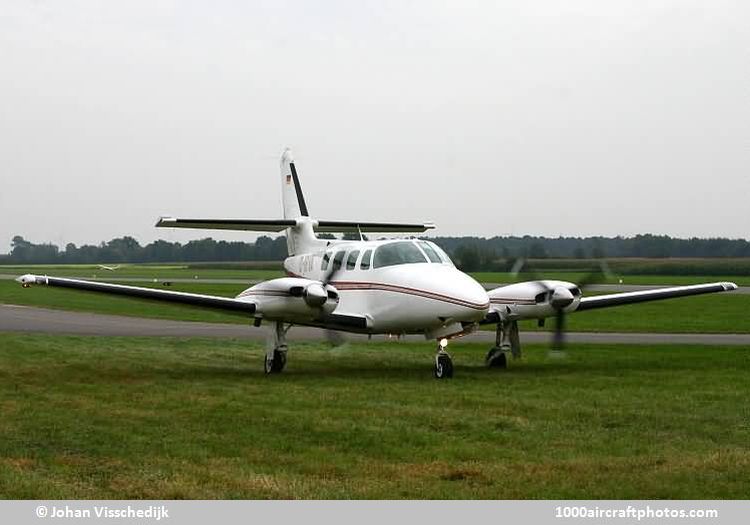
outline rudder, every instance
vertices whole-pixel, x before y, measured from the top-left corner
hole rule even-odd
[[[284,218],[288,219],[292,219],[309,216],[309,214],[299,180],[291,150],[287,147],[282,154],[280,165],[282,184],[282,201]]]

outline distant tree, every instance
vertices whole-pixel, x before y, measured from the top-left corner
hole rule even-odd
[[[528,251],[528,256],[531,258],[548,258],[548,253],[544,246],[541,242],[534,242],[530,247]]]
[[[606,255],[603,244],[601,241],[601,238],[595,238],[591,252],[593,258],[598,259],[604,258]]]
[[[481,267],[481,261],[479,252],[474,244],[469,244],[465,245],[461,245],[454,253],[455,264],[463,271],[468,272],[478,271]]]
[[[348,232],[343,234],[342,239],[343,240],[352,240],[356,241],[360,240],[360,233],[356,232]],[[362,240],[368,240],[367,236],[363,235],[362,236]]]
[[[11,258],[16,260],[19,262],[30,262],[28,260],[31,254],[31,243],[27,241],[20,235],[17,235],[12,238],[11,245]]]

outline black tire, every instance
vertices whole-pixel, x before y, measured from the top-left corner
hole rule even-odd
[[[434,371],[434,377],[437,379],[448,379],[453,377],[453,368],[452,359],[447,355],[441,355],[437,357],[436,365]]]
[[[264,370],[266,374],[270,374],[279,373],[284,369],[286,362],[286,353],[275,350],[272,356],[273,357],[265,356],[264,366]]]
[[[486,359],[486,363],[489,368],[507,368],[507,357],[506,353],[501,350],[497,348],[492,348],[488,353]]]

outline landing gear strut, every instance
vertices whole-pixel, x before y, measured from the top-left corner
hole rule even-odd
[[[497,325],[495,346],[489,350],[485,361],[488,367],[493,368],[507,368],[507,354],[509,353],[516,359],[521,357],[521,348],[519,335],[517,321],[500,321]]]
[[[453,378],[453,365],[451,357],[446,350],[448,342],[447,339],[441,339],[438,344],[437,352],[435,358],[434,378],[439,379]]]
[[[286,333],[291,325],[285,328],[283,322],[276,322],[269,336],[267,344],[267,351],[264,360],[264,370],[267,375],[281,372],[284,368],[287,360],[287,352],[288,348],[286,342]]]

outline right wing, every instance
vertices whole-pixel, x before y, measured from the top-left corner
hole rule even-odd
[[[15,279],[25,287],[35,284],[97,292],[132,297],[197,306],[234,313],[247,315],[255,313],[256,307],[255,303],[225,297],[163,290],[159,289],[115,284],[74,279],[42,276],[27,274]]]
[[[253,302],[218,296],[171,291],[157,289],[83,280],[26,274],[15,279],[25,287],[33,285],[42,285],[80,290],[173,303],[183,304],[212,309],[245,316],[252,316],[258,309],[262,314],[262,305],[258,306]],[[366,333],[369,327],[369,323],[366,316],[354,314],[332,313],[315,320],[308,320],[303,322],[293,319],[285,321],[294,324],[300,324],[327,329],[351,332]]]

